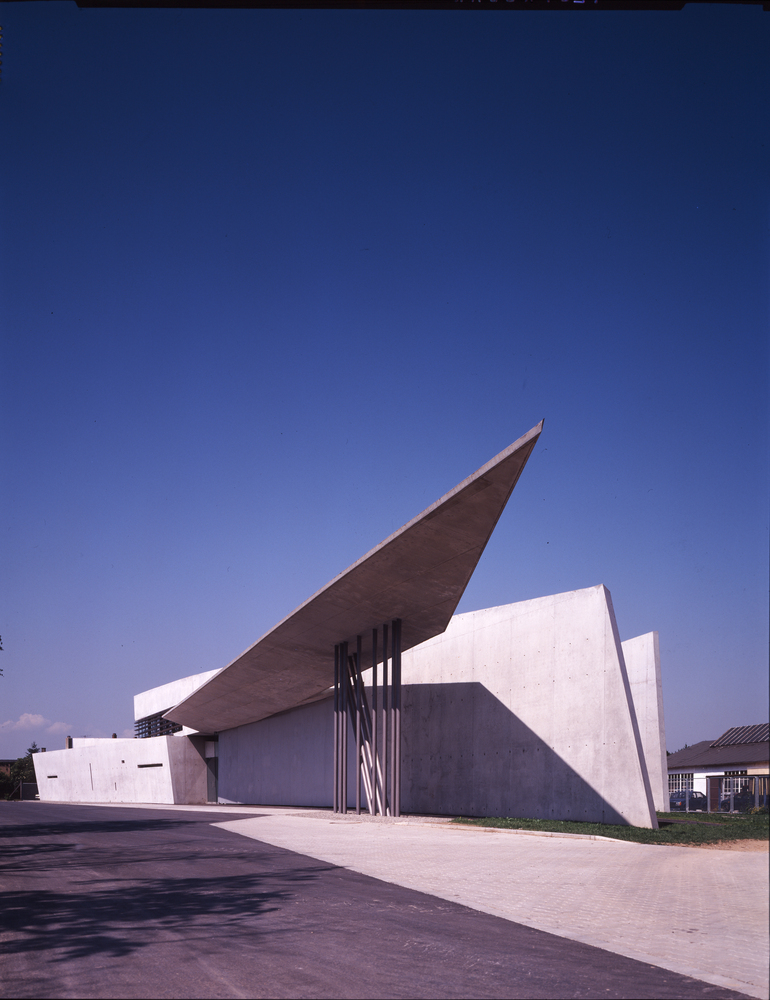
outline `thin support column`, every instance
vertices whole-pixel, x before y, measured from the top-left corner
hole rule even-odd
[[[383,627],[383,673],[382,698],[382,815],[390,815],[390,801],[388,791],[388,765],[389,761],[388,746],[388,726],[389,710],[388,687],[388,642],[389,630],[386,623]]]
[[[397,817],[401,815],[401,619],[395,619],[392,624],[394,637],[392,670],[393,678],[392,684],[394,696],[394,722],[393,720],[395,750],[393,760],[394,781],[393,804],[393,815]]]
[[[391,624],[391,678],[389,711],[390,717],[390,745],[389,749],[390,763],[390,783],[389,796],[391,811],[391,815],[395,815],[395,769],[394,765],[395,755],[395,684],[396,680],[395,671],[395,646],[396,638],[395,629]]]
[[[362,700],[361,683],[362,651],[362,637],[358,634],[356,644],[354,687],[356,699],[355,709],[356,715],[355,731],[356,735],[356,761],[355,770],[356,792],[355,798],[356,806],[356,814],[360,816],[361,810],[362,750],[361,729]]]
[[[362,793],[366,795],[366,804],[371,815],[401,816],[401,619],[394,619],[382,627],[382,644],[380,648],[378,628],[372,628],[372,711],[363,683],[363,635],[356,636],[356,652],[349,656],[347,641],[335,644],[333,716],[333,765],[334,773],[333,812],[346,814],[348,802],[348,729],[349,723],[355,739],[355,812],[360,815]],[[382,690],[380,702],[378,661],[382,657]]]
[[[343,642],[340,649],[340,671],[342,708],[341,715],[341,745],[340,750],[341,756],[340,779],[340,813],[347,814],[347,791],[348,787],[347,774],[347,746],[349,709],[348,700],[348,686],[344,679],[347,668],[348,642]]]
[[[371,765],[372,814],[377,815],[377,773],[378,755],[377,740],[378,702],[377,698],[378,676],[378,631],[375,627],[372,631],[372,724],[371,745],[372,767]]]
[[[339,741],[340,731],[339,720],[340,668],[339,661],[340,648],[337,643],[334,648],[334,693],[333,716],[333,775],[334,779],[333,796],[333,810],[336,814],[339,810]]]

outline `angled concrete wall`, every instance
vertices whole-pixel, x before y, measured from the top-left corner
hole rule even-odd
[[[143,739],[118,739],[88,740],[87,744],[33,756],[40,801],[54,801],[131,803],[205,803],[207,799],[207,772],[202,739],[174,736]]]
[[[402,731],[402,807],[404,812],[554,818],[656,826],[653,806],[665,790],[665,759],[658,645],[655,633],[620,644],[609,592],[602,586],[456,616],[443,634],[403,654]],[[42,801],[204,803],[208,796],[204,737],[180,735],[136,740],[76,740],[74,748],[33,757]],[[315,806],[332,805],[332,703],[331,698],[219,734],[219,797],[222,801]],[[159,711],[214,672],[206,672],[145,692],[136,699],[138,717]],[[354,741],[349,739],[349,805],[354,803]]]
[[[455,616],[446,632],[404,655],[403,677],[410,687],[404,694],[402,809],[409,811],[549,818],[656,826],[648,774],[609,592],[602,586]]]
[[[403,654],[403,706],[402,807],[405,812],[540,817],[656,826],[652,794],[628,677],[608,590],[602,586],[454,617],[445,633]],[[330,805],[332,785],[332,703],[327,700],[219,734],[221,800],[269,804]]]
[[[669,806],[665,732],[658,632],[651,632],[622,642],[622,647],[628,673],[650,779],[655,809],[659,811],[669,811]]]
[[[139,720],[166,711],[190,695],[220,671],[212,670],[181,678],[138,694],[134,696],[134,719]]]

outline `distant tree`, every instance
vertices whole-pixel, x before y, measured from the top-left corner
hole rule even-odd
[[[32,755],[39,752],[39,748],[34,740],[32,744],[28,749],[26,756],[18,758],[11,766],[11,778],[16,786],[20,782],[35,782],[35,776],[34,765],[32,759]]]

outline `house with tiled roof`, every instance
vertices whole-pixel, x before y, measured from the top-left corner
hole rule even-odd
[[[687,790],[706,795],[712,810],[725,809],[728,801],[734,804],[736,796],[744,798],[748,795],[767,802],[767,777],[770,770],[770,725],[764,724],[735,727],[729,729],[716,740],[705,740],[668,755],[667,762],[670,794]]]

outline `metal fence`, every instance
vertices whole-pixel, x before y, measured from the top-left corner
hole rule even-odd
[[[755,808],[768,807],[768,787],[770,775],[743,775],[739,776],[709,777],[707,781],[708,812],[748,812]]]
[[[693,790],[693,774],[669,775],[669,806],[672,811],[701,812],[748,812],[755,808],[768,807],[768,784],[770,780],[769,775],[741,775],[707,776],[706,781],[706,792]]]
[[[38,798],[38,786],[36,782],[19,782],[8,796],[9,800],[17,799],[24,800],[33,800]]]

